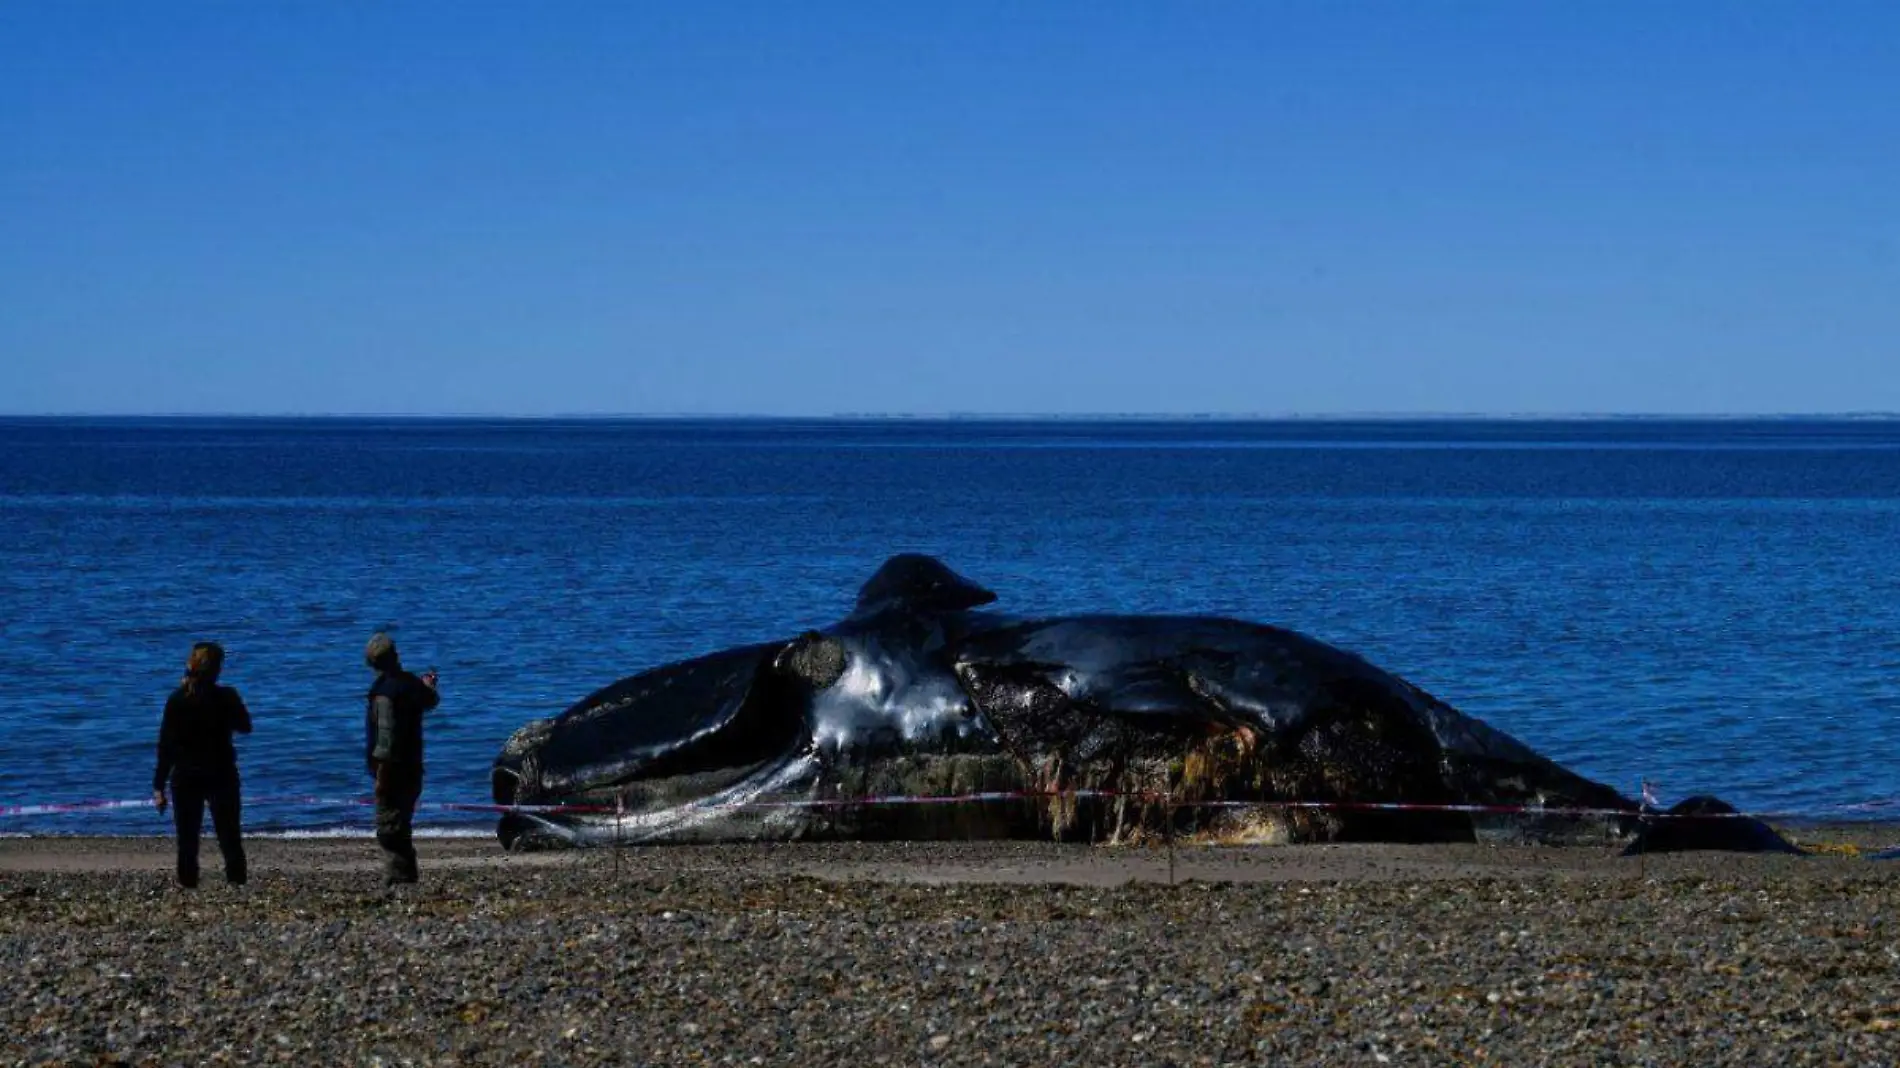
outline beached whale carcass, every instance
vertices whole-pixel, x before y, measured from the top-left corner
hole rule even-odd
[[[1286,629],[1223,618],[1119,615],[1020,618],[986,608],[996,596],[929,556],[903,555],[890,559],[861,589],[854,612],[831,628],[658,667],[607,686],[551,720],[533,721],[510,737],[493,767],[497,803],[592,810],[505,814],[498,832],[508,846],[809,838],[1058,838],[1099,842],[1165,832],[1277,840],[1457,841],[1485,837],[1536,839],[1625,838],[1636,832],[1639,806],[1356,656]],[[1375,808],[1388,804],[1602,810],[1598,816]],[[903,798],[983,797],[945,805],[900,803]],[[1322,802],[1326,807],[1278,807],[1260,802]]]

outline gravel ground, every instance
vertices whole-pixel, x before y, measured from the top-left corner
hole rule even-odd
[[[500,857],[485,843],[424,843],[424,884],[389,897],[374,889],[370,843],[257,843],[254,884],[238,892],[218,885],[213,852],[204,889],[187,894],[165,884],[166,843],[0,842],[1,1064],[1134,1064],[1897,1064],[1900,1049],[1900,865],[1842,858],[1670,857],[1639,864],[1586,851],[1439,847],[1297,847],[1182,851],[1172,887],[1161,852],[1003,844],[677,848],[606,854]]]

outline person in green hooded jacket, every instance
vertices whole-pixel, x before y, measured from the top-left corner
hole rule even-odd
[[[385,855],[385,885],[417,882],[418,876],[417,858],[412,839],[414,813],[422,791],[424,765],[423,716],[438,705],[437,679],[433,669],[419,677],[403,669],[394,641],[387,634],[379,633],[370,638],[365,654],[368,665],[378,673],[367,694],[366,741],[366,765],[375,785],[377,840]]]

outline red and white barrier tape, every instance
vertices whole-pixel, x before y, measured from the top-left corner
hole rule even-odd
[[[948,795],[890,795],[847,798],[747,801],[715,806],[720,809],[822,809],[912,805],[978,804],[1003,801],[1046,800],[1060,797],[1095,800],[1124,798],[1172,808],[1427,812],[1487,815],[1672,819],[1815,819],[1831,814],[1876,811],[1900,806],[1900,798],[1880,799],[1808,811],[1739,812],[1701,815],[1606,808],[1484,804],[1347,801],[1179,800],[1159,793],[1083,789],[1064,791],[995,791]],[[416,807],[423,810],[501,814],[614,814],[615,805],[512,805],[464,802],[423,802]],[[59,803],[0,805],[0,819],[143,808],[154,804],[149,797],[135,800],[94,800]],[[308,807],[372,807],[376,802],[370,797],[341,798],[295,795],[246,798],[245,807],[298,805]]]
[[[1326,801],[1233,800],[1182,800],[1155,793],[1084,789],[1052,792],[1018,791],[931,797],[905,796],[748,802],[728,806],[734,808],[821,808],[911,804],[934,804],[1066,797],[1076,799],[1105,799],[1126,798],[1171,808],[1221,809],[1281,809],[1323,811],[1379,811],[1570,817],[1611,817],[1692,820],[1721,819],[1814,819],[1836,812],[1863,811],[1900,805],[1898,798],[1803,812],[1791,811],[1739,812],[1699,814],[1608,808],[1502,804]]]
[[[134,800],[90,800],[74,802],[13,805],[0,805],[0,819],[143,808],[153,807],[153,800],[148,797]],[[501,813],[508,812],[531,813],[597,813],[615,811],[611,806],[561,805],[505,805],[450,802],[426,802],[418,805],[420,809]],[[266,796],[243,798],[245,807],[299,805],[307,807],[336,807],[343,806],[372,807],[376,803],[372,797],[330,798],[315,796]]]

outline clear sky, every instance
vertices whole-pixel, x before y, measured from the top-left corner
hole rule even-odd
[[[1900,410],[1900,3],[1209,2],[388,4],[367,2],[150,4],[15,0],[0,5],[0,411],[128,413],[1547,412],[1804,412]]]

